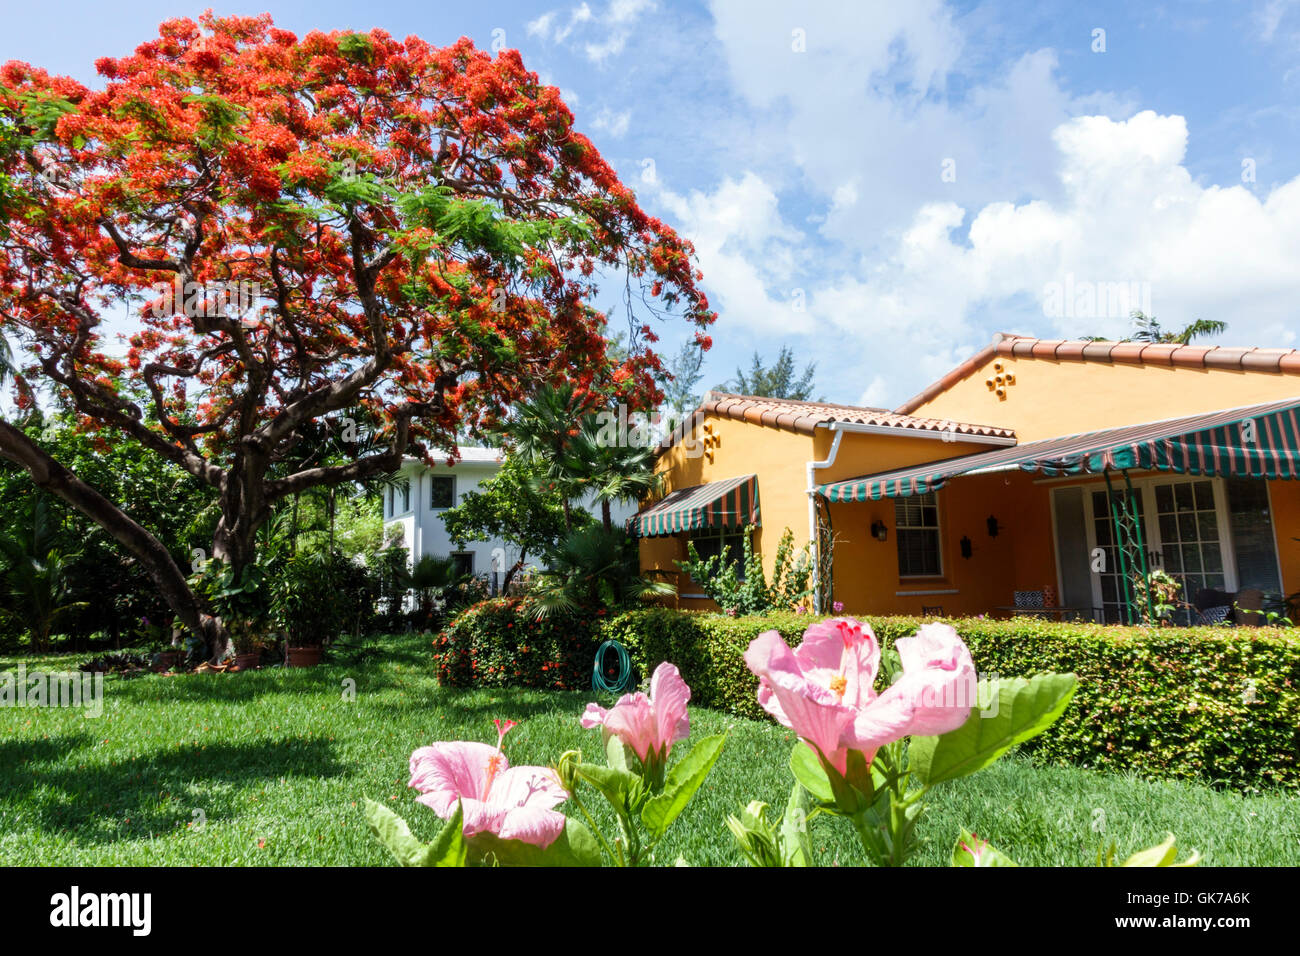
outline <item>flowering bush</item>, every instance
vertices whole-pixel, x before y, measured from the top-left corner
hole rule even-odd
[[[558,612],[536,621],[528,611],[528,599],[515,597],[481,602],[464,611],[433,639],[433,657],[439,681],[444,686],[461,687],[478,686],[574,689],[590,685],[591,665],[598,643],[594,621],[587,615]]]

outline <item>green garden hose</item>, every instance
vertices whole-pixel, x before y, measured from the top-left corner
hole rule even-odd
[[[601,644],[597,651],[593,668],[592,683],[592,691],[615,693],[629,690],[634,684],[631,659],[625,647],[617,641],[610,639]],[[606,654],[610,649],[616,654],[617,666],[607,668],[604,663]]]

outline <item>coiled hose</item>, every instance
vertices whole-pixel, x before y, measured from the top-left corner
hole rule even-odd
[[[624,692],[634,685],[632,662],[626,648],[617,641],[610,639],[602,643],[596,652],[591,684],[593,691],[613,693]],[[605,660],[608,651],[613,651],[616,658],[616,667],[606,667]]]

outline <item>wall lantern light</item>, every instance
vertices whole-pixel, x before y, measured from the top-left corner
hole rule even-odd
[[[887,540],[887,528],[883,521],[877,520],[871,524],[871,534],[874,539],[882,542]]]
[[[972,543],[968,536],[963,536],[959,543],[961,556],[965,559],[971,558],[972,554]]]
[[[990,537],[997,537],[999,533],[999,522],[995,516],[990,515],[986,521],[988,533]]]

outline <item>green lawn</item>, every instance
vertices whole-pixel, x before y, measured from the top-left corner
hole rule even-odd
[[[104,716],[90,720],[71,710],[0,708],[0,858],[10,864],[107,865],[293,865],[388,864],[387,854],[369,835],[359,809],[364,797],[383,801],[407,817],[417,834],[430,839],[441,824],[406,788],[409,752],[437,739],[495,740],[490,719],[509,716],[522,722],[507,740],[512,763],[547,763],[564,750],[580,746],[593,759],[599,751],[599,733],[580,729],[576,720],[591,694],[442,690],[430,675],[421,639],[386,639],[379,654],[307,670],[108,679]],[[1124,855],[1176,832],[1181,847],[1198,847],[1208,865],[1300,865],[1300,815],[1295,796],[1278,793],[1252,798],[1185,784],[1153,783],[1066,767],[1042,767],[1015,756],[937,793],[922,831],[930,839],[918,862],[943,865],[958,827],[968,826],[1023,863],[1091,864],[1104,837]],[[698,708],[692,711],[692,736],[731,727],[731,738],[709,781],[659,850],[660,861],[734,865],[741,862],[723,820],[752,798],[782,807],[791,784],[786,764],[793,737],[782,728]],[[860,861],[852,832],[837,820],[817,819],[813,841],[824,863]],[[79,658],[45,658],[46,669],[74,669]],[[343,700],[346,680],[355,680],[355,701]],[[0,670],[12,670],[18,661],[0,658]]]

